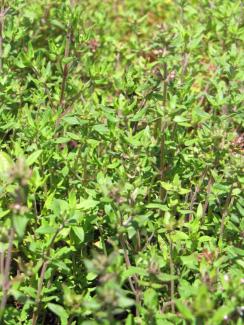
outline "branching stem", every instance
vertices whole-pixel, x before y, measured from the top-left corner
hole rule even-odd
[[[170,274],[172,278],[171,277],[170,286],[170,293],[171,301],[174,301],[175,289],[174,277],[175,273],[175,268],[173,258],[173,245],[171,237],[170,240]],[[171,304],[171,309],[172,313],[175,313],[175,305],[173,304]]]
[[[161,117],[160,122],[160,138],[161,136],[160,145],[160,180],[163,181],[164,177],[165,157],[165,132],[166,126]],[[164,66],[164,70],[163,95],[163,108],[165,109],[167,101],[167,87],[168,83],[167,78],[167,65],[165,62]],[[159,195],[161,201],[163,201],[165,195],[165,191],[161,185]]]
[[[66,86],[69,70],[69,63],[65,63],[63,69],[62,83],[61,87],[60,102],[59,102],[62,109],[63,110],[65,106],[65,92]],[[66,37],[65,51],[64,55],[64,59],[68,58],[70,54],[70,50],[72,39],[72,29],[71,22],[70,22],[67,30]],[[72,11],[73,9],[75,4],[74,0],[71,0],[70,3],[70,7]]]
[[[32,318],[32,325],[36,325],[40,309],[41,299],[42,290],[44,281],[45,274],[49,263],[49,260],[51,249],[52,248],[56,238],[61,230],[63,229],[64,225],[64,224],[59,228],[58,228],[53,236],[51,241],[47,249],[46,253],[43,258],[43,264],[42,264],[40,276],[38,284],[37,293],[35,301],[35,307]]]
[[[3,6],[0,10],[0,73],[2,72],[3,68],[3,44],[4,36],[3,38],[4,24],[4,20],[7,13],[9,9],[10,8],[6,8],[6,10]]]
[[[7,254],[6,258],[5,265],[3,265],[3,278],[2,287],[3,295],[0,307],[0,319],[1,321],[4,312],[7,301],[8,293],[10,285],[10,281],[9,279],[10,273],[10,269],[12,257],[12,253],[13,243],[15,232],[13,227],[11,227],[11,229],[9,231],[9,242]]]
[[[221,225],[220,229],[219,242],[220,243],[222,242],[224,233],[225,223],[226,215],[227,217],[230,208],[233,204],[234,200],[234,196],[232,196],[233,186],[229,192],[224,205],[222,212]]]

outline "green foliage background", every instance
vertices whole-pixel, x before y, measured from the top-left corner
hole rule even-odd
[[[243,273],[244,201],[242,193],[243,185],[243,46],[244,34],[242,1],[216,0],[187,1],[181,0],[103,0],[70,1],[50,0],[2,0],[0,22],[0,238],[1,324],[84,324],[88,325],[99,324],[243,324]]]

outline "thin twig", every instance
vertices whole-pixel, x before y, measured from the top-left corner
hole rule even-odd
[[[204,224],[205,218],[209,203],[209,198],[211,191],[211,190],[213,183],[213,177],[210,175],[208,182],[207,188],[207,192],[206,197],[203,208],[202,220],[202,224]]]
[[[0,73],[2,72],[3,66],[3,43],[4,37],[3,39],[4,24],[4,20],[7,13],[9,9],[10,8],[1,8],[0,13]]]
[[[40,277],[38,285],[37,294],[35,302],[36,306],[37,306],[35,312],[34,310],[32,321],[32,325],[34,325],[36,324],[39,312],[41,299],[41,295],[44,279],[45,273],[47,269],[49,261],[45,260],[42,266]]]
[[[150,98],[150,97],[155,91],[158,87],[160,82],[157,82],[156,85],[153,86],[144,96],[141,102],[140,102],[138,111],[136,113],[140,112],[145,106]],[[134,135],[136,133],[138,125],[139,122],[137,120],[134,124],[132,131]]]
[[[123,222],[123,226],[126,227],[129,225],[133,218],[133,215],[130,215],[127,220]]]
[[[221,243],[223,239],[225,223],[225,219],[229,211],[229,209],[232,205],[234,201],[235,196],[232,196],[233,186],[232,186],[229,192],[224,205],[222,212],[221,224],[220,231],[219,239],[219,243]]]
[[[59,117],[58,118],[55,123],[55,125],[57,128],[62,120],[62,118],[71,112],[74,104],[75,104],[75,101],[79,99],[83,102],[84,105],[85,103],[85,101],[81,93],[76,94],[78,95],[73,96],[73,98],[70,98],[69,103],[68,105],[63,104],[63,110]]]
[[[164,303],[163,302],[163,307],[161,309],[161,313],[164,313],[167,308],[171,306],[171,308],[173,304],[175,307],[175,302],[173,301],[169,301]]]
[[[194,204],[197,198],[197,196],[199,192],[204,179],[207,173],[207,168],[205,168],[201,175],[197,185],[196,184],[195,190],[192,194],[191,196],[191,200],[189,210],[192,211]],[[188,217],[188,221],[190,221],[192,217],[192,215],[191,213]]]
[[[141,249],[141,238],[139,228],[136,232],[136,249],[138,253]]]
[[[203,105],[206,98],[206,94],[207,94],[211,85],[211,79],[205,86],[203,93],[199,99],[198,104],[200,106],[202,106]],[[212,78],[214,78],[217,74],[217,70],[213,73]]]
[[[124,255],[126,266],[128,268],[132,267],[131,266],[130,258],[129,257],[128,250],[126,246],[126,242],[123,234],[121,234],[119,238],[120,238],[120,242],[123,249]],[[132,277],[135,282],[139,280],[138,279],[136,275],[135,275]],[[135,294],[135,290],[133,285],[132,288],[133,286],[132,290]]]
[[[40,325],[44,325],[46,324],[46,320],[47,310],[45,309],[42,315],[42,324]],[[54,275],[54,274],[53,270],[50,278],[46,287],[47,287],[48,290],[50,287],[51,287]]]
[[[183,83],[183,79],[187,71],[187,67],[189,62],[189,57],[190,55],[188,53],[184,52],[182,63],[182,67],[181,78],[181,83]]]
[[[129,284],[133,293],[134,293],[136,301],[136,312],[137,316],[139,315],[139,311],[138,308],[140,304],[140,295],[139,280],[137,276],[136,275],[132,275],[134,276],[128,278]],[[124,234],[121,234],[119,237],[121,245],[123,249],[124,257],[127,270],[128,269],[131,267],[131,264],[127,248],[126,249],[126,244],[124,236]]]
[[[11,262],[12,257],[12,253],[13,243],[15,232],[13,227],[12,227],[9,232],[9,244],[6,259],[4,269],[2,287],[3,295],[0,307],[0,321],[2,318],[3,314],[7,301],[8,294],[10,283],[9,279]]]
[[[165,156],[165,132],[166,126],[161,117],[160,122],[160,134],[161,138],[160,143],[160,180],[163,181],[164,177]],[[165,62],[164,67],[164,73],[163,92],[163,107],[165,110],[167,99],[167,87],[168,83],[167,78],[167,65]],[[159,195],[161,201],[163,201],[165,195],[165,191],[161,185]]]
[[[53,101],[50,90],[49,89],[46,82],[43,82],[43,85],[45,93],[47,96],[50,104],[52,108],[52,110],[54,106]],[[32,69],[35,73],[39,79],[41,79],[41,75],[39,71],[34,67],[32,67]]]
[[[65,102],[64,97],[65,93],[66,85],[69,69],[69,63],[65,63],[64,65],[63,72],[61,90],[60,100],[59,102],[62,109],[64,108]],[[72,39],[72,28],[71,23],[70,21],[67,31],[66,36],[66,40],[65,49],[64,58],[68,58],[70,54],[70,50]],[[74,0],[70,0],[70,4],[71,9],[72,11],[75,4]]]
[[[146,250],[151,241],[155,234],[155,232],[153,232],[149,237],[146,242],[143,248],[142,247],[142,251]]]
[[[43,264],[42,264],[40,276],[38,284],[37,293],[35,301],[35,307],[32,318],[32,325],[36,325],[40,309],[41,301],[41,297],[44,280],[45,275],[49,262],[50,253],[56,238],[60,231],[63,229],[64,225],[64,224],[59,228],[57,229],[47,249],[47,251],[43,259]]]
[[[0,273],[3,278],[4,270],[4,263],[5,255],[4,248],[0,253]]]
[[[171,301],[175,300],[174,299],[175,291],[175,287],[174,278],[175,270],[173,258],[173,244],[171,238],[170,239],[170,274],[172,278],[171,277],[170,286],[170,293]],[[175,313],[175,305],[173,304],[171,304],[171,309],[172,313]]]

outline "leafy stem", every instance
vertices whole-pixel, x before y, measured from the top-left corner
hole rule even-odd
[[[171,277],[170,284],[170,295],[171,301],[174,301],[175,291],[175,281],[174,283],[175,267],[173,257],[173,243],[171,237],[169,237],[169,242],[170,246],[169,247],[170,265],[170,273]],[[173,313],[175,313],[175,306],[172,302],[171,307],[172,314]]]
[[[56,231],[53,236],[47,249],[46,253],[44,254],[43,261],[41,268],[40,276],[39,278],[37,292],[35,302],[35,307],[32,318],[32,325],[35,325],[37,322],[38,317],[40,309],[41,301],[41,296],[43,287],[44,279],[47,268],[50,261],[49,260],[50,254],[56,238],[65,225],[65,223],[63,223]]]
[[[222,213],[221,223],[220,230],[219,239],[219,243],[222,244],[224,233],[225,225],[225,221],[226,217],[228,214],[230,208],[233,204],[235,197],[232,195],[233,191],[233,186],[232,186],[229,192],[225,201],[224,208],[223,206]]]
[[[159,169],[160,173],[160,179],[162,182],[164,178],[165,158],[165,134],[166,126],[162,118],[161,118],[159,122],[160,124],[160,137],[161,135],[160,144],[160,165]],[[167,65],[165,62],[164,67],[164,72],[163,91],[163,106],[164,110],[166,108],[167,98],[167,84],[168,86],[167,76],[168,72],[167,71]],[[159,195],[161,201],[163,201],[165,195],[165,191],[161,185]]]
[[[5,308],[7,301],[8,293],[10,285],[9,274],[10,276],[10,269],[12,257],[12,253],[13,243],[15,232],[14,227],[12,226],[9,231],[9,235],[8,236],[9,240],[7,254],[5,262],[5,266],[3,260],[2,262],[2,268],[3,266],[2,273],[3,271],[2,275],[3,277],[2,284],[3,296],[1,301],[0,310],[0,320],[2,319]]]
[[[6,8],[2,7],[0,10],[0,73],[2,72],[3,66],[3,39],[4,23],[5,17],[9,9],[10,8]]]
[[[61,89],[60,100],[59,102],[63,111],[64,108],[65,106],[65,92],[66,86],[69,70],[69,63],[65,62],[63,69],[63,73],[62,80]],[[68,28],[67,27],[66,39],[64,57],[64,59],[67,59],[69,57],[70,53],[71,44],[72,40],[72,35],[73,35],[71,23],[70,21]],[[75,2],[71,0],[70,3],[70,7],[72,12]]]

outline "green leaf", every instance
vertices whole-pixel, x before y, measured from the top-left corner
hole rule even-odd
[[[61,119],[64,120],[67,124],[72,125],[79,125],[80,123],[80,122],[77,117],[73,116],[65,116]]]
[[[0,151],[0,177],[2,180],[6,180],[8,176],[8,174],[13,165],[13,162],[9,156],[9,155],[4,152]]]
[[[164,282],[170,282],[172,280],[177,280],[178,278],[178,276],[165,273],[159,273],[161,274],[157,275],[157,278]]]
[[[177,242],[179,240],[188,240],[189,236],[185,233],[181,231],[174,231],[174,232],[171,236],[174,242]]]
[[[199,203],[196,214],[197,218],[200,218],[198,219],[202,218],[203,214],[203,207],[201,203]]]
[[[183,265],[187,266],[190,269],[198,270],[197,265],[198,262],[197,261],[196,253],[194,253],[188,256],[181,256],[180,258],[182,261]]]
[[[101,134],[102,135],[106,134],[110,131],[109,130],[105,125],[101,124],[93,126],[93,130]]]
[[[165,205],[163,205],[159,203],[150,203],[146,205],[146,208],[151,209],[158,209],[162,211],[169,211],[169,208]]]
[[[148,274],[148,273],[145,269],[138,267],[131,266],[126,270],[124,271],[122,276],[123,280],[124,280],[136,274],[142,276],[147,276]]]
[[[134,319],[132,318],[134,318],[132,314],[128,314],[127,318],[126,319],[125,325],[134,325]]]
[[[87,210],[95,208],[99,203],[99,201],[94,200],[90,198],[86,199],[82,199],[81,197],[81,200],[79,204],[77,206],[78,209]]]
[[[72,62],[74,60],[73,57],[65,57],[62,59],[62,63],[64,64],[68,64]]]
[[[0,211],[0,219],[7,215],[10,211],[11,210],[7,210],[3,211]]]
[[[174,188],[173,184],[161,181],[160,183],[163,188],[167,191],[169,191],[173,190],[173,186]]]
[[[68,323],[68,314],[64,308],[63,306],[57,304],[49,303],[48,302],[47,306],[51,311],[59,317],[61,321],[61,325],[67,325]]]
[[[68,196],[69,202],[69,206],[71,209],[75,209],[76,205],[76,192],[74,191],[70,191]]]
[[[65,213],[69,208],[69,204],[65,200],[59,199],[53,199],[52,203],[50,207],[52,211],[53,211],[55,215],[59,216],[60,215],[64,215]]]
[[[179,190],[179,194],[184,195],[190,192],[190,190],[189,189],[181,188]]]
[[[185,319],[189,320],[194,321],[194,317],[190,309],[183,303],[179,300],[176,300],[176,305],[179,311]]]
[[[54,192],[51,192],[46,199],[44,206],[46,209],[50,209],[53,203],[54,198],[55,194],[55,190]]]
[[[208,242],[209,241],[216,240],[212,237],[208,236],[201,236],[199,239],[199,243],[204,242]]]
[[[236,263],[244,270],[244,261],[239,259],[235,261],[237,262]]]
[[[182,124],[183,122],[183,124],[189,120],[185,117],[181,115],[178,115],[174,117],[173,121],[179,124]]]
[[[9,55],[11,49],[11,45],[10,44],[6,44],[4,47],[4,51],[2,56],[5,58]]]
[[[13,224],[16,232],[21,239],[24,236],[26,227],[28,222],[28,218],[24,216],[20,215],[21,216],[14,216],[13,219]]]
[[[70,140],[70,138],[68,137],[60,137],[54,142],[58,144],[68,143]]]
[[[128,298],[124,296],[120,296],[118,300],[118,305],[122,308],[126,308],[130,307],[134,305],[134,300],[130,298]]]
[[[80,141],[81,138],[80,135],[77,134],[72,132],[67,132],[66,135],[67,137],[68,135],[69,139],[77,141]]]
[[[84,243],[84,231],[82,227],[74,226],[73,225],[72,229],[75,234],[82,244],[83,241]]]
[[[38,150],[34,152],[26,159],[26,162],[29,167],[30,166],[34,164],[38,159],[42,152],[42,150]]]
[[[59,29],[65,30],[66,26],[61,22],[55,19],[52,19],[51,22],[51,24],[55,26],[61,28]]]
[[[211,318],[211,322],[214,324],[223,324],[224,320],[224,318],[230,316],[230,315],[234,309],[234,306],[230,304],[229,306],[222,306],[215,311],[213,317]]]
[[[50,226],[46,225],[47,226],[40,226],[40,227],[36,229],[36,232],[39,234],[50,234],[55,232],[56,230],[56,229]]]
[[[148,288],[144,293],[143,298],[144,296],[144,304],[151,307],[149,308],[151,309],[155,309],[156,311],[158,302],[158,296],[157,291],[152,288]]]

